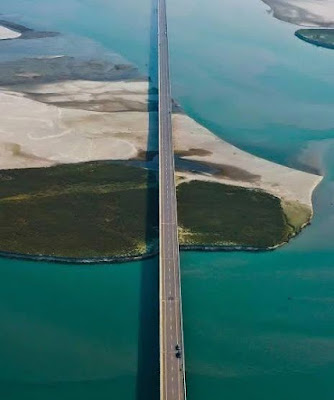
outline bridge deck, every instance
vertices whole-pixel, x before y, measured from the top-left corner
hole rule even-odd
[[[172,125],[171,116],[172,108],[170,84],[166,7],[166,0],[159,0],[158,14],[159,58],[159,160],[160,202],[160,400],[185,400],[185,385],[183,339],[182,307],[180,278],[179,247],[177,229],[177,210],[174,169],[174,155],[172,135]],[[176,357],[178,345],[180,349],[180,358]]]

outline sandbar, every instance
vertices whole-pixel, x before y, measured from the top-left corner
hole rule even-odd
[[[6,27],[0,25],[0,40],[13,39],[17,38],[21,36],[21,33],[10,29]]]
[[[261,0],[271,8],[274,17],[283,21],[302,26],[313,27],[321,27],[325,28],[334,27],[334,8],[332,0]]]
[[[149,99],[147,81],[124,81],[104,82],[77,80],[46,84],[26,84],[3,88],[0,94],[0,169],[43,167],[65,163],[72,163],[102,160],[125,160],[134,159],[148,150],[148,137],[149,125],[152,121],[152,113],[147,112]],[[274,163],[241,150],[218,137],[183,113],[173,113],[173,122],[175,151],[183,159],[211,167],[215,173],[202,173],[200,169],[188,171],[181,168],[177,172],[180,181],[204,180],[263,190],[288,201],[298,202],[311,207],[313,190],[321,180],[321,176],[293,169]]]

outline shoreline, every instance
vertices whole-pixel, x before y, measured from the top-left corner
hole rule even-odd
[[[30,255],[28,254],[0,251],[0,258],[14,259],[16,260],[33,261],[53,263],[66,265],[70,264],[75,265],[113,264],[139,261],[149,259],[159,255],[159,251],[131,256],[95,257],[90,258],[76,257],[68,257],[44,255]],[[180,245],[180,251],[212,252],[231,252],[235,251],[242,252],[267,252],[272,251],[288,243],[287,241],[272,247],[264,248],[239,245],[207,245],[209,244],[201,245]]]
[[[80,257],[68,257],[45,255],[38,254],[32,255],[28,254],[0,251],[0,258],[4,258],[11,259],[29,261],[35,261],[53,263],[61,264],[66,265],[71,264],[76,265],[109,264],[123,263],[135,261],[139,261],[151,258],[157,256],[159,252],[155,251],[150,253],[141,254],[130,256],[97,257],[86,258]]]

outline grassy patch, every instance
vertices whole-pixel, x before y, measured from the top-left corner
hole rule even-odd
[[[140,168],[105,162],[92,162],[44,168],[0,171],[0,251],[27,254],[38,254],[55,256],[87,258],[92,257],[121,257],[149,253],[158,249],[158,198],[157,177],[155,173]],[[304,216],[300,214],[300,209],[290,205],[288,222],[278,198],[262,192],[214,183],[194,181],[190,183],[180,183],[177,190],[180,231],[180,243],[187,245],[240,245],[264,248],[272,246],[287,240],[296,229],[300,229]]]
[[[155,176],[143,169],[107,163],[83,163],[85,164],[65,165],[49,168],[0,171],[0,250],[28,254],[38,254],[71,257],[130,256],[156,250],[158,237],[158,195]]]
[[[279,199],[264,192],[215,183],[195,181],[188,183],[184,183],[178,186],[178,214],[180,229],[180,238],[181,244],[192,245],[237,245],[264,248],[274,246],[287,240],[291,234],[291,227],[287,222]]]
[[[295,233],[298,233],[310,220],[312,216],[312,212],[311,212],[310,208],[297,202],[288,202],[284,201],[282,205],[289,224],[292,228]]]

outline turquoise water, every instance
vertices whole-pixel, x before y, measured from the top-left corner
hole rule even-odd
[[[0,303],[1,326],[0,335],[0,391],[2,399],[107,399],[114,395],[118,398],[131,399],[135,398],[138,390],[137,372],[142,366],[141,345],[154,341],[155,332],[150,323],[157,323],[156,319],[158,309],[154,301],[157,295],[157,288],[156,260],[118,265],[93,267],[57,266],[50,264],[1,260]],[[144,384],[148,374],[142,373]],[[145,309],[145,316],[141,315],[141,309]],[[149,359],[145,365],[151,367]]]
[[[283,249],[263,254],[229,253],[183,253],[181,258],[183,291],[188,398],[193,400],[224,398],[230,400],[249,399],[328,400],[333,398],[332,378],[334,374],[334,258],[333,244],[334,224],[334,164],[332,156],[334,131],[334,51],[316,48],[293,37],[297,27],[276,20],[269,15],[261,1],[219,0],[169,0],[169,26],[174,96],[189,114],[232,143],[269,159],[290,165],[308,164],[322,170],[326,177],[314,195],[315,217],[311,226]],[[152,399],[157,398],[155,353],[151,351],[156,340],[157,296],[157,259],[145,262],[95,267],[74,267],[4,260],[0,264],[0,393],[4,399]],[[36,28],[58,30],[72,36],[75,49],[76,35],[87,37],[109,50],[119,53],[146,71],[149,60],[151,0],[134,1],[76,0],[4,0],[0,11],[15,20]],[[306,148],[307,156],[301,157]]]

